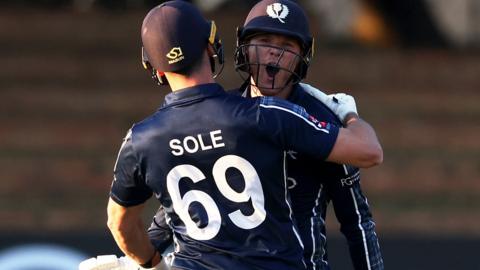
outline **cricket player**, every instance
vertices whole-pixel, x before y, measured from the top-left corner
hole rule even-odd
[[[309,85],[299,83],[306,75],[314,50],[313,38],[309,30],[307,17],[302,9],[297,3],[287,0],[264,0],[256,4],[248,15],[243,26],[238,28],[237,39],[237,47],[235,55],[236,68],[246,81],[236,92],[246,97],[267,96],[275,96],[299,105],[305,108],[317,118],[341,126],[341,120],[328,106],[329,101],[325,94]],[[356,270],[384,269],[383,261],[373,219],[367,201],[360,188],[360,172],[357,167],[321,161],[311,156],[293,151],[289,151],[287,156],[289,187],[293,210],[304,245],[304,254],[308,269],[330,269],[326,247],[327,242],[325,224],[326,212],[329,201],[333,203],[336,216],[341,226],[341,231],[347,240],[353,265]]]

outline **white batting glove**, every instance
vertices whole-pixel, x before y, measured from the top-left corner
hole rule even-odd
[[[115,255],[101,255],[96,257],[90,258],[81,262],[79,266],[78,270],[148,270],[163,270],[168,269],[163,261],[154,267],[152,268],[143,268],[134,261],[128,257],[124,256],[119,258]]]
[[[328,95],[310,85],[301,83],[301,85],[305,92],[306,92],[320,101],[324,104],[330,109],[344,124],[346,116],[350,113],[354,113],[358,115],[355,101],[353,97],[349,95],[344,93],[340,93]]]
[[[330,99],[330,103],[326,104],[339,118],[342,122],[343,123],[345,123],[346,117],[349,113],[354,113],[358,115],[355,101],[353,97],[347,94],[343,93],[336,93],[338,94],[334,94],[328,95]]]

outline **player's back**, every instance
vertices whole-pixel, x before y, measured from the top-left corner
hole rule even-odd
[[[165,105],[157,113],[132,128],[132,142],[146,182],[160,200],[167,214],[167,219],[175,234],[177,247],[173,260],[173,266],[189,269],[303,269],[302,254],[302,244],[291,217],[291,209],[287,198],[284,162],[285,154],[276,141],[258,126],[259,101],[225,94],[218,85],[212,84],[185,90],[167,96]]]

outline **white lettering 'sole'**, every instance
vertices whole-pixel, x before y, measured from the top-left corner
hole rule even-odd
[[[172,150],[171,153],[176,156],[182,155],[186,152],[191,154],[196,152],[200,150],[204,151],[216,148],[224,147],[226,143],[223,143],[223,138],[221,135],[221,130],[217,130],[209,132],[210,142],[204,140],[201,134],[197,134],[196,136],[187,136],[182,140],[178,139],[174,139],[170,140],[169,145]]]

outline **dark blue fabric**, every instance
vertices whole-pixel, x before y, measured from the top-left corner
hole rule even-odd
[[[375,225],[366,198],[361,191],[360,182],[360,172],[358,168],[325,162],[304,154],[291,152],[288,156],[288,174],[291,186],[290,193],[295,218],[297,219],[300,231],[305,247],[305,259],[309,269],[329,269],[326,247],[326,237],[325,220],[328,203],[333,202],[335,214],[341,226],[341,231],[347,239],[352,262],[356,270],[365,269],[383,269],[383,262],[375,229]],[[298,85],[293,90],[288,100],[305,108],[308,112],[320,120],[341,125],[340,121],[331,110],[322,103],[306,93]]]
[[[360,172],[358,168],[327,162],[297,151],[289,151],[287,156],[289,191],[291,198],[294,215],[297,222],[304,245],[304,256],[308,269],[318,269],[329,270],[325,222],[328,203],[332,202],[337,219],[341,226],[341,232],[346,236],[353,265],[356,270],[367,269],[384,269],[383,261],[377,236],[375,232],[375,225],[366,198],[361,191],[360,182]],[[301,106],[310,114],[314,115],[318,120],[340,125],[342,123],[332,111],[322,103],[302,90],[300,85],[296,85],[287,100]],[[229,93],[249,97],[249,84],[247,83],[240,88]]]
[[[172,229],[180,249],[174,256],[173,266],[188,269],[304,269],[302,244],[293,221],[287,193],[284,163],[286,149],[294,149],[319,159],[326,159],[334,144],[339,131],[337,126],[320,122],[305,112],[303,108],[285,101],[272,98],[262,98],[250,99],[226,94],[218,84],[209,84],[174,92],[166,96],[164,105],[155,113],[143,121],[132,126],[130,139],[122,146],[115,168],[115,180],[112,185],[111,196],[119,205],[130,206],[144,202],[153,192],[166,212],[166,221]],[[193,233],[186,227],[184,214],[182,220],[180,212],[186,214],[195,229],[202,228],[205,232]],[[246,221],[245,216],[253,215],[262,221]],[[216,224],[220,227],[214,234],[209,234]]]

